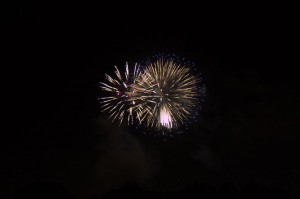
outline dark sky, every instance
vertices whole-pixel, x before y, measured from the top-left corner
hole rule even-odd
[[[108,191],[122,187],[125,183],[136,183],[144,189],[154,191],[169,191],[183,189],[197,183],[218,185],[224,182],[234,182],[239,186],[251,182],[256,182],[261,185],[274,186],[287,190],[291,195],[300,195],[296,188],[300,185],[299,141],[299,118],[298,75],[295,71],[297,65],[291,61],[295,53],[293,49],[293,32],[290,19],[280,11],[274,12],[262,6],[251,8],[245,5],[215,5],[211,6],[163,5],[121,5],[83,4],[37,4],[24,2],[9,5],[3,12],[2,21],[5,49],[3,71],[6,103],[1,105],[9,111],[4,117],[9,118],[8,128],[1,130],[1,149],[0,196],[10,197],[35,182],[55,182],[65,187],[70,194],[78,198],[102,194]],[[115,65],[122,67],[127,60],[131,64],[148,56],[161,52],[172,53],[194,61],[202,75],[207,88],[207,97],[200,115],[199,121],[193,125],[189,131],[170,139],[142,135],[125,126],[118,128],[107,119],[107,115],[101,113],[97,98],[102,96],[98,81],[104,81],[104,72],[112,73]]]

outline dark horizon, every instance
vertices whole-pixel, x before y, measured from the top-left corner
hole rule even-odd
[[[10,119],[9,128],[1,133],[1,151],[0,198],[22,198],[26,190],[47,186],[65,190],[68,195],[74,198],[103,197],[117,197],[123,191],[129,194],[140,191],[145,195],[158,192],[193,194],[199,194],[199,190],[211,190],[214,194],[239,192],[246,189],[267,190],[271,192],[282,191],[284,197],[296,198],[300,196],[299,189],[300,168],[298,151],[299,125],[299,117],[298,76],[291,58],[295,53],[288,45],[294,42],[288,23],[275,14],[261,10],[254,16],[252,11],[242,10],[229,10],[213,6],[208,10],[176,5],[168,11],[164,9],[158,10],[118,6],[106,7],[101,4],[88,5],[74,4],[35,4],[26,2],[8,6],[2,17],[5,36],[5,50],[3,67],[9,80],[4,84],[8,91],[6,108],[10,108],[7,115]],[[120,127],[108,120],[106,113],[101,113],[98,99],[102,94],[99,83],[105,79],[104,73],[112,74],[115,66],[124,67],[126,62],[132,64],[158,53],[173,53],[194,62],[202,76],[207,92],[198,121],[193,123],[187,132],[165,139],[160,136],[145,135],[124,125]],[[146,15],[150,10],[153,15]],[[172,195],[159,197],[176,197]]]

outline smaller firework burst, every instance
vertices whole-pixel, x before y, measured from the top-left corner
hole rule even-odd
[[[120,125],[122,123],[123,119],[127,116],[128,123],[133,122],[134,118],[135,109],[140,109],[138,104],[136,103],[137,95],[133,86],[137,78],[141,73],[140,69],[136,63],[132,74],[129,72],[128,63],[126,63],[125,69],[125,75],[122,76],[118,68],[115,65],[115,71],[116,79],[106,74],[105,75],[109,83],[104,83],[100,82],[101,86],[100,87],[105,91],[109,92],[110,96],[100,98],[101,102],[101,106],[102,112],[107,111],[109,114],[109,120],[111,117],[113,122],[117,117],[120,121]]]

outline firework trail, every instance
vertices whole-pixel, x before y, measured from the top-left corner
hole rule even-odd
[[[112,96],[102,98],[102,111],[108,111],[110,115],[109,118],[113,118],[113,122],[118,116],[121,124],[124,117],[127,117],[128,123],[133,123],[135,119],[140,124],[145,123],[147,127],[159,129],[173,129],[193,118],[193,114],[198,107],[199,97],[200,94],[198,85],[200,81],[197,77],[192,74],[188,66],[171,58],[160,57],[154,61],[150,61],[145,64],[142,69],[136,64],[132,74],[129,73],[128,64],[126,66],[125,76],[122,77],[117,67],[115,73],[117,74],[115,79],[106,74],[106,78],[110,84],[101,83],[103,89],[113,94]]]

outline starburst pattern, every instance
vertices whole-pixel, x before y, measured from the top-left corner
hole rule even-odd
[[[115,65],[115,72],[116,78],[112,78],[112,77],[106,74],[105,75],[109,83],[104,83],[100,82],[102,89],[111,93],[111,95],[107,97],[100,98],[101,102],[101,106],[102,112],[108,111],[109,115],[109,119],[112,118],[113,122],[116,118],[120,119],[120,125],[127,114],[127,119],[128,123],[133,122],[134,113],[136,112],[133,110],[137,108],[135,100],[135,92],[132,86],[135,84],[135,81],[140,74],[140,69],[136,63],[134,70],[132,74],[129,73],[128,63],[126,63],[125,75],[122,76],[118,68]]]
[[[137,63],[134,68],[133,73],[129,73],[128,63],[126,65],[123,77],[116,66],[115,71],[116,79],[106,74],[105,75],[109,83],[101,83],[102,89],[112,94],[110,96],[101,98],[102,104],[102,111],[107,111],[114,122],[115,118],[119,118],[121,124],[123,119],[127,117],[128,124],[133,124],[135,120],[140,124],[146,124],[146,127],[160,129],[173,129],[188,121],[194,117],[194,113],[198,109],[199,95],[199,85],[200,79],[196,76],[192,75],[190,67],[186,64],[169,57],[160,57],[153,61],[149,61],[140,68]]]
[[[142,104],[143,110],[138,112],[137,114],[141,121],[146,121],[148,127],[165,128],[172,128],[176,127],[181,123],[188,120],[192,114],[193,110],[197,105],[198,95],[198,79],[190,73],[190,68],[189,68],[173,60],[161,58],[154,62],[148,63],[143,72],[136,80],[135,89],[138,93],[141,93],[140,97],[143,102]]]

